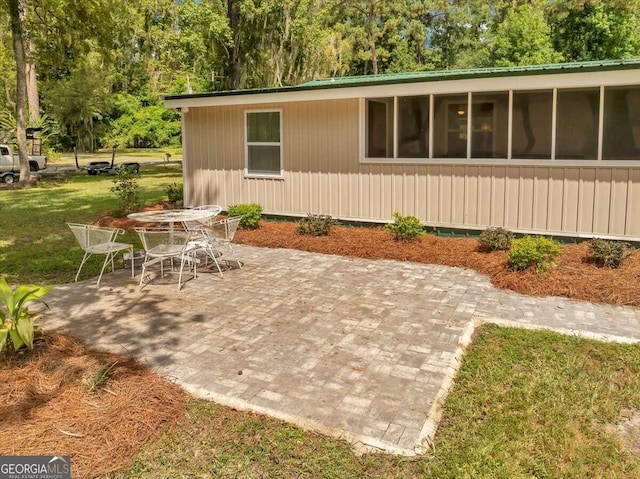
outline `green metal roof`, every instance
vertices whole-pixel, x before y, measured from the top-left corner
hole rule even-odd
[[[640,68],[640,58],[620,60],[609,60],[522,66],[450,70],[423,71],[389,74],[328,78],[315,80],[295,86],[274,88],[265,88],[223,91],[178,95],[165,95],[164,100],[209,97],[247,95],[255,94],[274,93],[356,87],[363,86],[386,85],[480,78],[533,75],[609,71]]]

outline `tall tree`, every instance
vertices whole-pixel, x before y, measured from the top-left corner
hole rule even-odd
[[[10,17],[14,54],[16,66],[16,82],[17,86],[16,101],[16,136],[20,166],[20,182],[23,183],[29,179],[30,173],[27,153],[26,140],[26,125],[25,110],[27,91],[26,61],[24,44],[22,20],[24,8],[23,0],[6,0]]]
[[[492,36],[492,64],[498,66],[530,65],[537,64],[554,63],[562,60],[562,55],[554,50],[551,35],[551,30],[546,21],[541,3],[535,4],[526,3],[507,10],[503,20],[495,25],[495,31]]]
[[[27,8],[26,1],[22,1],[21,22],[23,29],[23,36],[26,64],[26,76],[27,102],[29,114],[29,120],[35,123],[40,119],[40,110],[39,93],[37,81],[36,68],[34,57],[34,47],[33,42],[26,27]]]
[[[431,42],[435,55],[437,68],[466,68],[490,66],[489,35],[490,27],[495,11],[495,5],[481,0],[446,0],[440,3],[440,13],[434,23]]]
[[[328,21],[329,10],[327,3],[315,0],[278,0],[271,2],[265,2],[250,15],[243,15],[244,45],[254,47],[242,52],[245,70],[245,86],[280,86],[296,84],[309,80],[320,74],[328,74],[334,66],[332,56],[334,43],[337,37],[329,30]]]
[[[104,65],[102,58],[98,53],[91,53],[74,67],[66,79],[57,81],[54,85],[50,86],[50,111],[70,137],[74,139],[73,144],[78,146],[81,151],[94,151],[97,145],[97,132],[101,119],[108,114],[112,104],[111,85],[111,70]]]
[[[240,18],[240,13],[239,4],[241,0],[227,0],[227,13],[232,39],[231,46],[227,49],[228,57],[228,64],[227,75],[229,79],[229,87],[232,89],[239,89],[241,85],[241,70],[242,66],[240,57],[241,41]]]
[[[638,2],[634,1],[624,2],[607,2],[585,1],[577,3],[570,1],[552,6],[551,13],[554,19],[553,28],[553,38],[556,49],[563,54],[567,61],[580,61],[625,58],[640,55],[640,19],[638,15]]]
[[[383,44],[383,38],[388,29],[393,28],[391,24],[397,27],[395,11],[400,2],[390,2],[383,0],[362,0],[360,1],[348,1],[336,2],[334,15],[338,16],[346,27],[344,31],[347,43],[351,46],[353,61],[359,65],[352,66],[351,74],[377,74],[381,71],[380,64],[389,55]]]

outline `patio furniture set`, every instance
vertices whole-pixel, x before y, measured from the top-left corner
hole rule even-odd
[[[149,228],[145,227],[135,228],[144,249],[144,255],[139,286],[142,287],[153,279],[148,269],[159,265],[159,277],[165,277],[165,262],[169,262],[172,273],[178,267],[178,291],[182,288],[185,269],[193,278],[197,277],[197,266],[203,264],[207,268],[211,262],[222,279],[223,275],[222,262],[231,267],[233,263],[239,268],[243,265],[236,257],[232,243],[242,216],[216,220],[222,209],[219,205],[206,205],[189,209],[161,210],[129,214],[128,218],[139,222],[166,224],[167,226]],[[84,265],[92,255],[103,254],[105,258],[97,283],[98,288],[107,265],[111,263],[111,270],[115,270],[114,259],[119,252],[127,252],[131,262],[131,275],[135,276],[134,263],[135,257],[133,245],[116,241],[118,236],[124,233],[124,229],[72,223],[67,223],[85,253],[75,278],[76,283]],[[176,222],[181,226],[176,229]]]

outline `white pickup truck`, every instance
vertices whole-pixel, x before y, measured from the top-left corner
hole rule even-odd
[[[0,181],[6,183],[12,183],[19,178],[20,166],[18,155],[13,153],[9,145],[4,144],[0,144]],[[46,168],[47,164],[47,160],[45,156],[41,155],[29,155],[28,157],[30,169],[33,173]]]

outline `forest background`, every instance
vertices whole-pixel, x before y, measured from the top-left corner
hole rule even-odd
[[[640,0],[610,1],[588,0],[512,0],[490,1],[468,0],[71,0],[1,0],[0,5],[0,121],[4,142],[12,140],[17,122],[16,68],[11,7],[18,6],[25,53],[28,103],[27,126],[44,128],[45,147],[51,152],[71,150],[90,151],[105,147],[134,148],[178,146],[180,142],[180,114],[163,106],[161,95],[293,85],[316,78],[412,71],[522,65],[640,57]]]

